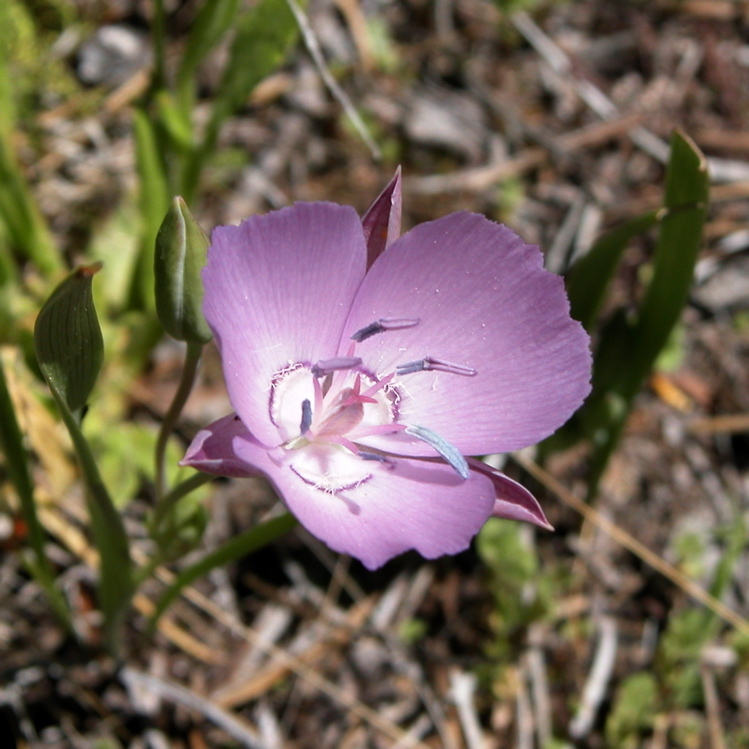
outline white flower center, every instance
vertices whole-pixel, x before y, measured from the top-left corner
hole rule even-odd
[[[360,451],[356,441],[368,435],[396,432],[404,428],[397,423],[396,393],[390,382],[391,376],[380,380],[342,360],[347,367],[328,371],[298,363],[274,375],[270,401],[270,418],[278,429],[280,446],[287,452],[290,468],[303,480],[321,490],[332,493],[357,486],[371,477],[371,470],[367,458],[378,459],[374,454]]]

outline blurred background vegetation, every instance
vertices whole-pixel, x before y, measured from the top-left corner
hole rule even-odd
[[[741,0],[567,0],[308,0],[307,5],[279,0],[6,0],[0,4],[0,391],[0,728],[8,746],[137,747],[556,747],[749,748],[746,510],[749,475],[749,137],[749,6]],[[217,481],[180,499],[173,554],[158,556],[149,514],[157,493],[153,454],[184,364],[185,348],[162,332],[152,293],[154,240],[174,195],[182,195],[204,230],[298,200],[335,200],[364,210],[400,164],[404,175],[404,227],[464,208],[507,223],[546,252],[547,267],[566,276],[573,314],[593,334],[595,361],[593,394],[578,416],[538,449],[492,459],[535,491],[557,531],[553,535],[504,521],[490,521],[469,553],[432,563],[407,554],[375,574],[331,554],[312,538],[269,516],[276,501],[262,481]],[[76,295],[94,294],[103,343],[88,345],[93,391],[50,393],[34,327],[41,306],[72,268],[101,262],[103,270],[73,277]],[[190,477],[175,466],[196,429],[229,411],[215,349],[208,345],[195,388],[165,449],[169,488]],[[71,438],[79,428],[95,462],[118,529],[96,532]],[[118,581],[117,538],[128,544],[139,589],[129,607],[131,579]],[[67,402],[74,425],[66,430],[59,417]],[[173,604],[156,624],[155,606]],[[247,535],[258,523],[268,537]]]

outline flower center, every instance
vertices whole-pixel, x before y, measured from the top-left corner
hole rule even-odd
[[[361,360],[351,357],[342,357],[317,363],[313,366],[299,363],[281,371],[273,379],[270,403],[270,415],[279,432],[280,446],[287,454],[290,466],[303,480],[324,491],[333,492],[358,485],[371,476],[367,459],[377,457],[361,450],[356,441],[368,435],[394,433],[405,428],[397,423],[396,392],[390,384],[393,375],[379,380],[360,368]]]
[[[393,382],[394,378],[421,372],[436,371],[470,377],[478,374],[474,368],[430,356],[396,366],[395,371],[380,379],[363,368],[361,359],[353,355],[357,344],[376,334],[417,326],[419,319],[382,318],[354,333],[348,355],[319,361],[313,365],[299,362],[280,371],[272,378],[269,408],[271,420],[279,432],[279,449],[288,461],[289,467],[304,481],[325,492],[333,494],[340,490],[354,488],[371,478],[371,460],[388,462],[398,455],[361,446],[357,440],[374,435],[387,435],[402,432],[428,445],[465,480],[469,474],[468,465],[459,450],[427,427],[399,423],[397,404],[402,396]]]

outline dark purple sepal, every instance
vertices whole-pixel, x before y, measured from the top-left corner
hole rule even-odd
[[[371,266],[381,253],[400,236],[401,230],[402,204],[401,179],[401,169],[398,167],[393,178],[369,208],[362,219],[362,223],[367,249],[367,269]]]
[[[540,505],[532,493],[520,484],[487,464],[475,458],[467,458],[469,468],[486,476],[492,481],[495,489],[495,503],[491,516],[500,518],[526,522],[548,530],[553,530],[553,526],[548,522]]]
[[[242,438],[255,443],[255,440],[236,414],[230,414],[209,425],[199,432],[193,440],[179,466],[189,466],[209,474],[242,478],[262,476],[263,472],[248,463],[237,456],[233,444],[235,438]]]

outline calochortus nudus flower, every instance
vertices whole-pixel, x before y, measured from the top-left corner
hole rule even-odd
[[[353,555],[372,570],[399,553],[414,548],[428,559],[465,549],[486,520],[493,515],[549,526],[534,496],[517,483],[472,456],[511,451],[539,442],[566,421],[589,392],[590,359],[587,335],[571,317],[561,278],[543,270],[541,253],[505,227],[472,213],[457,213],[419,226],[400,237],[400,179],[398,174],[361,221],[352,208],[329,203],[302,203],[214,230],[204,275],[204,312],[220,350],[229,397],[235,412],[198,433],[182,463],[219,475],[267,477],[290,510],[307,529],[335,550]]]

